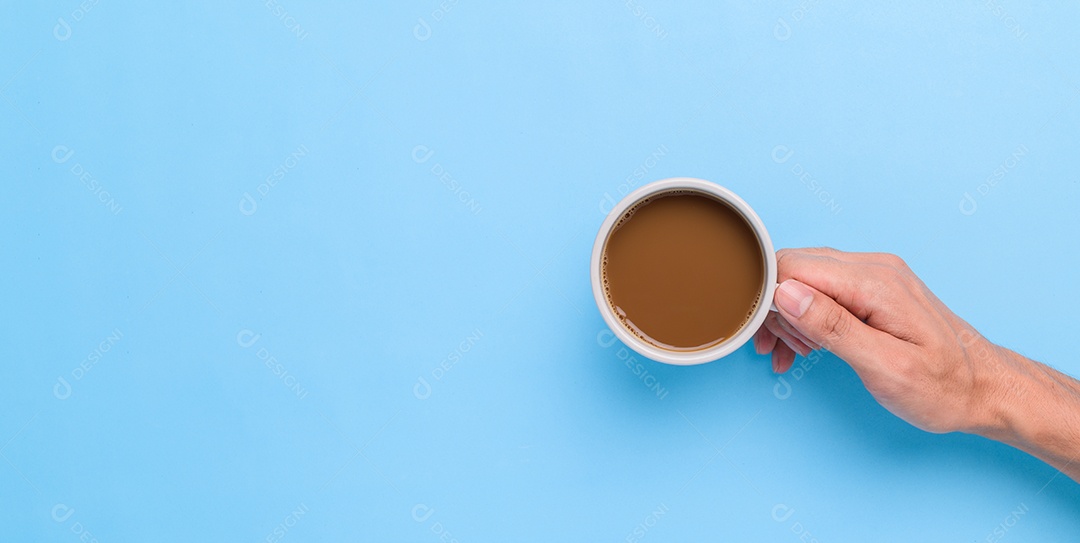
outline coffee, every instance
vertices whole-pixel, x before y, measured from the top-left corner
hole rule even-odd
[[[760,302],[765,280],[765,259],[759,239],[743,215],[727,204],[706,194],[692,190],[674,190],[644,198],[621,216],[607,238],[602,255],[602,280],[607,300],[618,318],[632,333],[656,347],[677,351],[691,351],[709,348],[734,336],[752,316]]]

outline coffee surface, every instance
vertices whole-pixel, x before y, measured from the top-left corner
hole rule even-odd
[[[699,350],[713,346],[735,335],[749,319],[760,300],[765,274],[763,253],[756,235],[744,217],[730,206],[705,194],[682,190],[654,196],[640,203],[623,216],[607,239],[602,262],[606,296],[616,315],[629,330],[648,342],[669,350]]]

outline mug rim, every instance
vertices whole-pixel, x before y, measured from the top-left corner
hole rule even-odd
[[[768,314],[776,288],[777,267],[775,254],[769,234],[759,216],[743,199],[724,186],[700,178],[678,177],[650,182],[624,196],[610,211],[601,226],[595,241],[591,257],[591,279],[594,298],[604,320],[613,333],[626,345],[639,354],[655,361],[676,365],[696,365],[714,361],[727,356],[747,343],[762,324]],[[698,191],[718,199],[732,207],[743,216],[757,237],[762,249],[765,262],[765,275],[761,298],[753,314],[733,337],[709,348],[692,351],[674,351],[661,348],[645,341],[630,332],[616,317],[603,289],[601,268],[603,253],[608,238],[615,224],[624,213],[643,199],[662,193],[681,189]]]

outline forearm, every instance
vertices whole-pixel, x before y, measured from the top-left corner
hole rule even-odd
[[[986,437],[1010,444],[1035,456],[1057,468],[1075,481],[1080,482],[1080,382],[1045,365],[1031,360],[1006,349],[998,348],[999,371],[995,372],[992,398],[988,399],[995,423],[978,432]]]

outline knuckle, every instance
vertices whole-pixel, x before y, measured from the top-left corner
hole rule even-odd
[[[790,260],[795,253],[790,249],[786,249],[777,250],[777,270],[780,275],[789,275]]]
[[[897,356],[892,360],[890,365],[893,373],[897,380],[906,388],[912,387],[916,383],[921,380],[920,369],[919,365],[915,363],[914,359],[908,356]]]
[[[874,266],[864,279],[864,294],[868,299],[891,298],[895,295],[897,286],[896,280],[897,276],[896,271],[882,266]]]
[[[851,324],[845,309],[837,305],[833,305],[824,312],[821,321],[821,330],[824,343],[822,344],[827,348],[832,344],[843,340],[849,332]]]
[[[897,255],[890,253],[880,253],[878,256],[884,264],[897,270],[904,271],[910,270],[910,269],[905,260]]]
[[[907,274],[902,274],[900,281],[908,290],[912,294],[920,298],[924,298],[923,293],[924,288],[920,279],[914,275],[909,273]]]

